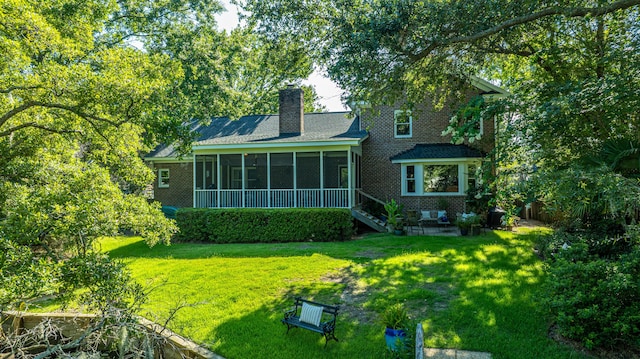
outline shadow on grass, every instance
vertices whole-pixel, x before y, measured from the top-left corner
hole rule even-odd
[[[277,300],[271,305],[263,305],[252,311],[234,317],[223,322],[208,334],[205,340],[205,344],[211,346],[214,351],[228,358],[253,358],[257,359],[290,358],[385,358],[385,346],[382,329],[378,326],[355,322],[343,313],[338,314],[335,334],[340,341],[331,340],[325,345],[325,338],[320,334],[299,328],[293,328],[287,332],[287,326],[281,323],[285,311],[291,308],[293,304],[293,298],[298,295],[316,298],[333,298],[339,300],[339,294],[323,291],[311,293],[288,293]]]
[[[462,237],[436,236],[413,236],[409,237],[380,234],[374,234],[361,239],[357,239],[341,242],[307,242],[273,243],[212,244],[208,243],[174,243],[168,246],[160,244],[150,248],[140,237],[118,237],[121,239],[108,239],[112,241],[122,241],[128,243],[123,245],[111,246],[116,247],[107,251],[112,258],[144,258],[201,259],[215,257],[276,257],[303,256],[318,253],[340,259],[348,259],[358,263],[367,262],[373,259],[396,255],[411,251],[438,250],[458,243]],[[494,240],[499,240],[498,236],[493,233],[487,233],[482,236],[468,238],[487,238]]]
[[[204,319],[196,313],[190,317],[194,322],[176,323],[180,327],[199,326],[197,338],[215,351],[231,359],[248,357],[257,358],[379,358],[385,355],[382,324],[376,318],[387,306],[397,302],[405,303],[413,317],[424,324],[426,345],[431,347],[456,348],[492,352],[495,358],[574,358],[580,356],[548,339],[545,313],[536,303],[544,275],[542,264],[533,253],[531,239],[502,232],[489,232],[477,237],[398,237],[378,235],[352,241],[335,243],[313,242],[300,243],[215,245],[211,244],[178,244],[148,248],[143,241],[135,241],[109,251],[112,257],[139,258],[205,259],[213,257],[245,258],[298,257],[293,264],[303,272],[305,267],[304,257],[317,253],[334,258],[348,260],[351,264],[337,273],[319,278],[312,284],[283,283],[282,291],[275,293],[241,293],[249,303],[243,307],[246,312],[229,312],[223,292],[214,294],[220,296],[219,303],[207,310],[218,312],[210,319]],[[342,307],[336,330],[340,342],[330,342],[324,349],[324,338],[318,334],[297,328],[286,334],[286,326],[281,323],[283,312],[291,306],[297,295],[328,304],[338,304]],[[196,292],[203,289],[189,288]]]

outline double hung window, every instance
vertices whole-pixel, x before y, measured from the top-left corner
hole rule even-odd
[[[169,180],[170,174],[169,169],[159,169],[158,172],[158,188],[168,188],[169,186]]]
[[[394,110],[394,138],[412,138],[412,116],[411,111],[405,110]]]

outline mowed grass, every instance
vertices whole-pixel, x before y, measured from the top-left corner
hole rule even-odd
[[[241,244],[216,245],[210,244],[175,244],[150,248],[138,237],[104,239],[101,244],[103,250],[125,262],[136,280],[151,290],[143,315],[162,324],[177,307],[168,327],[227,358],[388,358],[380,315],[388,305],[398,302],[406,303],[413,318],[425,327],[425,346],[491,352],[494,358],[582,358],[581,354],[554,342],[547,336],[549,324],[544,309],[537,304],[544,274],[543,266],[531,249],[536,232],[509,233],[497,231],[474,237],[400,237],[378,234],[351,241],[335,243]],[[286,335],[286,328],[280,321],[285,310],[291,307],[292,297],[299,296],[341,306],[336,332],[339,342],[332,341],[324,348],[324,339],[319,334],[295,328]]]

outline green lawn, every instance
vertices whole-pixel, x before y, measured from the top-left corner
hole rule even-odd
[[[383,330],[378,317],[387,305],[397,302],[405,302],[413,318],[421,322],[425,329],[426,346],[491,352],[494,358],[582,358],[580,354],[557,344],[547,337],[548,323],[543,310],[535,303],[543,277],[543,265],[532,251],[533,233],[489,232],[479,237],[399,237],[377,234],[349,242],[329,243],[248,244],[236,245],[178,244],[149,248],[138,238],[116,238],[104,240],[101,247],[113,257],[125,261],[136,279],[148,287],[154,287],[143,315],[162,323],[174,307],[187,305],[178,312],[168,327],[228,358],[380,358],[386,356]],[[339,342],[332,341],[324,349],[324,340],[319,334],[293,328],[288,335],[280,319],[296,295],[342,306],[336,331]]]

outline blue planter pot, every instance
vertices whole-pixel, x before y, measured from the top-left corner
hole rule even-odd
[[[388,350],[397,351],[402,348],[406,345],[405,342],[407,333],[405,329],[396,329],[386,328],[385,333],[385,339]]]

